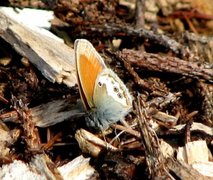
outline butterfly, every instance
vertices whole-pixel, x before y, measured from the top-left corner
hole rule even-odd
[[[88,115],[86,118],[87,125],[96,129],[103,130],[108,128],[110,124],[118,122],[119,120],[123,120],[126,115],[131,111],[132,107],[132,97],[129,91],[121,79],[109,68],[105,64],[103,59],[88,40],[84,39],[77,39],[74,44],[77,76],[78,83],[81,99],[86,110]]]

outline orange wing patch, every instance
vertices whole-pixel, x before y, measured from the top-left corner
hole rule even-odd
[[[93,55],[92,55],[89,57],[85,55],[81,54],[80,54],[79,58],[79,62],[78,73],[81,86],[82,90],[83,90],[83,94],[82,96],[85,96],[87,102],[90,108],[94,107],[93,98],[93,93],[95,85],[96,80],[98,75],[103,69],[104,68],[97,58]],[[87,106],[86,103],[85,106]],[[88,107],[87,108],[88,110]]]

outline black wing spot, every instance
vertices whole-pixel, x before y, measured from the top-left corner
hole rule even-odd
[[[124,98],[122,97],[124,96],[120,93],[117,94],[120,99]]]
[[[120,90],[116,87],[113,88],[114,92],[118,93],[119,91]]]
[[[102,84],[99,80],[98,84],[101,88]]]

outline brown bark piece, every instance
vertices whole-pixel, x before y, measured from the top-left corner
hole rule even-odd
[[[213,84],[201,82],[198,82],[197,85],[199,89],[200,87],[200,92],[199,92],[203,99],[202,108],[202,109],[204,113],[204,117],[205,115],[204,121],[212,127],[213,127]]]
[[[160,177],[164,179],[168,179],[166,178],[172,179],[172,177],[169,173],[165,163],[165,159],[162,153],[160,148],[160,144],[158,138],[153,129],[150,128],[149,123],[150,117],[148,116],[145,103],[142,100],[142,98],[138,97],[136,107],[138,122],[141,134],[142,142],[145,148],[145,154],[146,160],[151,178],[154,179],[158,177]]]
[[[191,77],[199,79],[200,78],[212,82],[213,80],[213,69],[210,64],[208,65],[200,64],[195,62],[191,62],[185,61],[175,57],[165,57],[155,54],[147,53],[143,53],[139,51],[129,50],[126,49],[121,52],[116,53],[120,59],[121,58],[135,66],[144,68],[145,69],[152,71],[165,72],[173,73]]]
[[[13,99],[13,106],[15,110],[16,110],[18,114],[21,119],[21,123],[23,123],[24,134],[25,136],[25,140],[29,149],[34,150],[38,150],[40,148],[40,144],[41,144],[39,135],[38,130],[35,126],[35,124],[32,120],[30,112],[26,105],[22,103],[24,102],[20,101],[22,100],[18,101],[14,96]]]

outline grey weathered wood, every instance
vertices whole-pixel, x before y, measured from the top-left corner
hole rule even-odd
[[[20,54],[25,57],[38,68],[45,77],[52,82],[63,83],[70,87],[75,85],[77,83],[75,69],[74,50],[70,48],[63,43],[43,33],[44,30],[42,30],[36,27],[32,27],[19,23],[12,19],[7,15],[4,12],[0,11],[0,37],[6,41]]]
[[[81,102],[82,101],[77,101],[77,103],[72,104],[71,102],[65,99],[63,100],[56,100],[34,107],[30,109],[32,117],[32,121],[34,122],[36,126],[41,127],[48,127],[54,125],[63,121],[70,120],[73,118],[79,117],[84,115],[85,113],[83,106]]]

